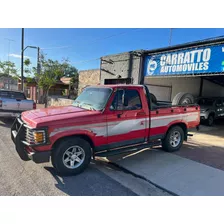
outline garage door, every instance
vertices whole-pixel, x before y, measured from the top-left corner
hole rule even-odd
[[[171,101],[172,86],[171,88],[171,86],[167,86],[151,85],[147,84],[147,86],[150,92],[154,94],[156,96],[157,100],[164,101]]]

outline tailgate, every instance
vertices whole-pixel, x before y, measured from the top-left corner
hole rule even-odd
[[[24,111],[33,109],[33,103],[35,103],[31,100],[27,100],[11,99],[2,99],[2,105],[1,109],[3,110],[10,111],[8,110],[12,111],[10,110],[17,111]]]
[[[19,92],[9,91],[1,90],[0,93],[0,110],[7,111],[24,111],[33,109],[34,100],[27,100],[24,94],[25,93]]]

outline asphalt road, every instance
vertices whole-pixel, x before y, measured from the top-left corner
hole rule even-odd
[[[69,177],[60,177],[56,175],[50,163],[40,164],[36,164],[31,161],[25,162],[20,159],[15,150],[10,137],[10,128],[12,121],[8,120],[9,121],[0,121],[0,195],[10,196],[14,195],[68,195],[79,196],[83,195],[88,196],[132,196],[137,195],[133,191],[124,186],[104,173],[100,171],[101,168],[105,170],[105,166],[102,164],[91,164],[85,172],[77,176]]]

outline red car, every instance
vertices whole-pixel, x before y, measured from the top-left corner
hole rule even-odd
[[[184,142],[187,138],[189,128],[195,128],[199,126],[200,120],[200,108],[198,105],[178,106],[172,106],[164,103],[156,102],[155,97],[151,97],[151,95],[146,87],[142,85],[99,85],[86,87],[71,106],[57,107],[27,111],[22,113],[22,115],[16,119],[11,129],[11,136],[17,151],[21,158],[26,161],[31,159],[37,163],[47,162],[51,159],[53,165],[57,172],[63,175],[78,174],[84,170],[95,156],[107,156],[128,151],[135,149],[157,145],[161,145],[165,151],[172,152],[179,150]]]

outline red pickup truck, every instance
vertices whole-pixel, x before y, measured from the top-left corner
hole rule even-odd
[[[22,113],[14,122],[11,129],[11,137],[16,147],[15,147],[21,159],[26,161],[31,159],[37,163],[48,162],[51,157],[52,164],[58,173],[65,175],[78,174],[84,170],[95,156],[107,156],[132,150],[136,150],[157,145],[162,145],[163,149],[168,152],[173,152],[180,149],[185,139],[186,142],[189,128],[199,128],[200,118],[200,107],[197,105],[186,105],[175,106],[165,103],[157,102],[146,86],[140,85],[100,85],[96,86],[90,86],[84,89],[71,106],[55,107],[27,111]]]

